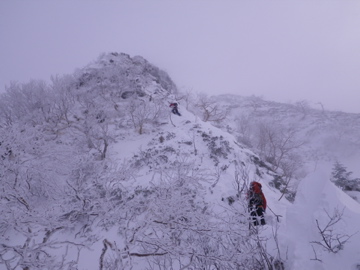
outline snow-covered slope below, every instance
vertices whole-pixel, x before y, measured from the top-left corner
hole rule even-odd
[[[286,220],[284,220],[283,231],[284,238],[280,241],[288,247],[289,269],[299,270],[302,269],[328,269],[332,270],[343,269],[358,269],[360,266],[360,236],[359,232],[360,216],[360,205],[339,189],[332,183],[328,180],[329,176],[320,172],[314,172],[303,179],[298,188],[297,196],[294,205],[287,208]],[[323,236],[319,231],[323,230]]]

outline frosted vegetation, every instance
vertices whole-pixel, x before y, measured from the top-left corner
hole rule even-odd
[[[360,220],[360,205],[342,192],[347,192],[355,199],[359,198],[360,180],[343,163],[356,159],[360,145],[360,115],[314,109],[304,101],[293,104],[283,104],[266,101],[260,98],[223,95],[214,97],[178,90],[168,75],[139,56],[132,58],[125,54],[112,53],[102,55],[95,61],[71,75],[53,77],[50,84],[40,81],[32,81],[24,84],[12,83],[0,99],[0,269],[11,269],[238,269],[338,269],[332,258],[333,253],[339,255],[342,266],[360,269],[360,261],[355,251],[360,249],[356,226]],[[270,208],[266,215],[267,225],[249,229],[246,194],[249,183],[254,180],[261,182]],[[170,102],[178,102],[181,117],[170,113]],[[325,173],[312,176],[320,167],[325,169]]]

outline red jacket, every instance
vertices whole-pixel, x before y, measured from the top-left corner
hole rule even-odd
[[[250,187],[248,192],[249,206],[251,206],[262,207],[265,211],[267,204],[266,199],[262,191],[262,185],[258,182],[254,181],[250,183]]]

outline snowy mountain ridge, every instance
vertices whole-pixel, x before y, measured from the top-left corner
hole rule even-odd
[[[50,88],[39,82],[11,86],[0,99],[1,163],[1,223],[0,268],[9,269],[323,269],[359,269],[359,234],[355,234],[360,220],[359,205],[330,182],[328,175],[319,172],[311,173],[299,184],[294,205],[281,196],[277,184],[282,172],[274,169],[273,164],[263,160],[238,139],[234,132],[228,132],[220,122],[218,128],[201,120],[201,116],[188,111],[180,99],[181,117],[170,113],[169,102],[177,101],[181,95],[167,74],[150,64],[141,57],[130,57],[124,54],[104,54],[95,62],[71,75],[55,78]],[[267,225],[249,232],[246,194],[248,183],[254,180],[261,182],[269,205],[266,215]],[[342,213],[340,221],[330,227],[334,232],[329,239],[333,252],[325,248],[318,227],[323,228],[336,209]],[[337,240],[346,241],[339,245]]]
[[[283,125],[294,126],[298,129],[301,137],[310,137],[312,143],[312,147],[316,147],[316,151],[322,150],[324,153],[327,148],[332,147],[336,143],[341,148],[351,149],[354,150],[343,153],[337,151],[332,156],[333,149],[329,149],[326,154],[329,158],[333,158],[337,155],[353,155],[360,146],[359,133],[360,135],[360,114],[347,113],[322,109],[312,108],[310,104],[306,101],[300,101],[293,104],[289,104],[267,101],[259,97],[247,97],[227,95],[219,95],[216,98],[219,103],[230,110],[230,114],[228,119],[232,127],[237,127],[240,117],[259,119],[262,121],[274,122],[274,121],[282,123]],[[319,139],[323,145],[315,145],[315,139]],[[236,136],[242,135],[234,128],[233,130]]]
[[[331,171],[331,167],[336,161],[350,167],[357,177],[360,173],[357,165],[359,158],[360,140],[360,115],[340,112],[335,112],[311,108],[305,100],[294,104],[285,104],[265,100],[259,97],[247,97],[228,95],[218,95],[211,98],[217,106],[228,113],[225,120],[215,125],[234,135],[238,142],[242,143],[260,155],[263,160],[267,160],[273,163],[278,160],[279,165],[286,170],[289,166],[297,169],[292,169],[292,178],[302,179],[308,173],[314,170],[318,164],[324,163],[329,165],[329,172]],[[273,143],[275,147],[268,146]]]

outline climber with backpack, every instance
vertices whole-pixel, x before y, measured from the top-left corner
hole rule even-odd
[[[172,108],[172,113],[177,115],[180,116],[181,116],[181,115],[178,110],[178,104],[176,103],[171,103],[169,107]]]
[[[262,191],[262,185],[258,182],[254,181],[249,184],[251,185],[250,186],[247,194],[248,202],[248,209],[250,213],[251,221],[254,226],[262,225],[266,224],[264,215],[266,208],[266,199]]]

